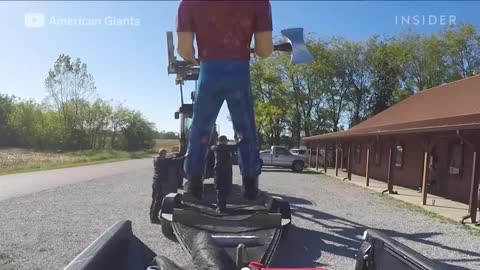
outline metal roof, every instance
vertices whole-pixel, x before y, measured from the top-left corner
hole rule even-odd
[[[361,136],[368,136],[428,132],[463,129],[473,129],[480,128],[480,74],[439,86],[422,91],[415,94],[351,128],[349,130],[313,136],[303,138],[304,141],[321,140],[325,140]]]

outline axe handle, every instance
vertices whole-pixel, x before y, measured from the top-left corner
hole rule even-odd
[[[283,43],[277,44],[273,46],[273,50],[278,51],[291,52],[292,50],[292,45],[288,42]],[[255,53],[255,52],[254,48],[251,48],[251,53]]]
[[[277,51],[290,52],[292,51],[292,45],[288,42],[283,42],[285,43],[276,44],[273,46],[273,50]],[[175,69],[188,68],[195,68],[190,62],[184,61],[180,61],[178,60],[173,63]],[[255,53],[255,52],[254,48],[251,48],[251,53]],[[197,61],[199,61],[198,58]]]
[[[285,42],[283,43],[282,43],[274,45],[274,50],[278,51],[291,52],[292,50],[292,46],[289,42]]]

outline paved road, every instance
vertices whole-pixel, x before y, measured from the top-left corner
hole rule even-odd
[[[150,162],[145,162],[145,158],[141,160],[132,160],[110,163],[61,169],[36,172],[24,173],[0,176],[0,201],[6,199],[29,194],[69,184],[99,179],[110,176],[119,175],[136,171],[140,169],[148,170],[151,167],[151,159],[148,159]]]
[[[178,245],[162,236],[159,226],[150,224],[148,218],[148,209],[150,201],[152,167],[150,159],[78,168],[47,172],[28,174],[32,182],[53,179],[55,189],[47,189],[42,185],[41,191],[0,201],[0,269],[60,269],[70,261],[105,229],[120,219],[129,219],[133,222],[135,234],[158,254],[165,255],[188,269],[192,269]],[[452,269],[480,269],[480,255],[478,251],[480,240],[459,226],[441,222],[410,210],[399,207],[362,188],[324,176],[306,173],[295,174],[285,170],[268,169],[262,173],[261,188],[289,200],[292,206],[294,225],[286,241],[281,244],[274,262],[275,266],[299,267],[306,266],[325,266],[329,269],[353,270],[355,253],[360,244],[360,238],[365,228],[378,228],[416,250]],[[21,176],[5,176],[0,179],[3,183],[22,178]],[[234,169],[235,181],[239,183],[238,170]],[[62,185],[69,182],[71,177],[76,179],[73,184]]]

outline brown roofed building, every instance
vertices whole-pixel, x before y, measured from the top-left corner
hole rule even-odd
[[[480,171],[478,167],[480,156],[477,156],[480,144],[480,76],[474,76],[420,92],[347,130],[303,138],[303,142],[310,148],[322,147],[335,145],[338,150],[335,164],[347,170],[349,176],[353,174],[365,176],[367,185],[371,177],[388,183],[388,190],[393,193],[393,184],[416,189],[422,189],[423,195],[422,203],[425,204],[427,192],[453,200],[470,204],[472,221],[476,220],[477,194]]]

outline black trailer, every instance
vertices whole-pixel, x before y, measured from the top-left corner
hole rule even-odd
[[[210,236],[218,248],[225,250],[228,255],[235,263],[239,269],[251,262],[258,262],[266,266],[269,264],[281,239],[288,235],[288,229],[291,224],[291,217],[290,206],[288,202],[278,197],[273,197],[263,194],[253,203],[238,196],[230,196],[226,213],[216,213],[215,208],[215,192],[212,185],[206,184],[205,189],[205,197],[202,203],[185,197],[181,194],[170,193],[164,199],[160,216],[162,232],[165,236],[171,239],[177,239],[184,250],[191,256],[195,245],[194,237],[202,231]]]
[[[118,222],[109,228],[65,267],[65,270],[103,270],[107,269],[118,270],[184,270],[177,266],[167,258],[159,256],[133,234],[131,221],[125,220]],[[445,268],[411,249],[376,230],[367,230],[364,235],[362,244],[356,256],[356,266],[350,270],[441,270]],[[269,260],[274,250],[267,250],[263,257]],[[277,242],[281,237],[282,232],[277,232],[274,233]],[[296,268],[297,269],[313,269],[320,270],[325,268]],[[236,268],[224,268],[224,270],[239,270]],[[293,270],[294,268],[283,268],[285,270]],[[242,240],[249,245],[248,239]],[[188,246],[194,250],[198,247]],[[258,254],[256,258],[260,258],[262,254]],[[258,228],[253,228],[258,234]],[[180,240],[188,245],[186,240]],[[269,268],[259,268],[263,270],[267,270]],[[184,230],[180,228],[181,234]],[[296,258],[290,258],[292,261]],[[278,270],[282,268],[274,268]]]

